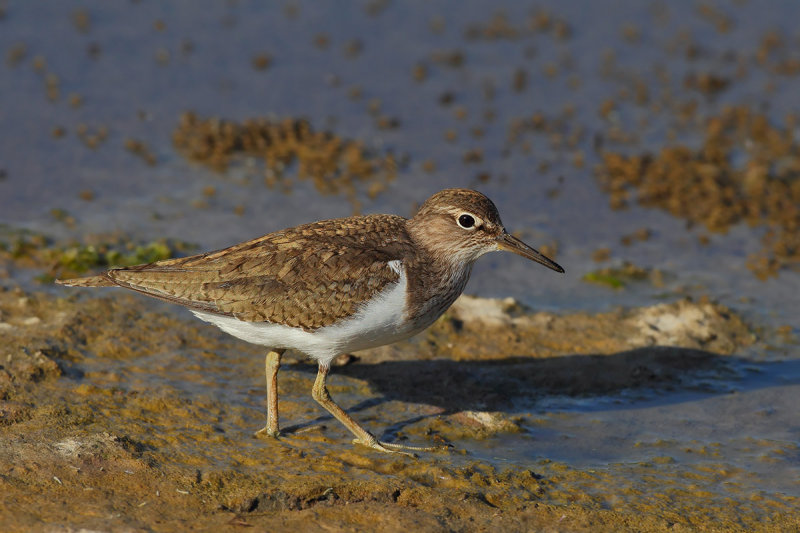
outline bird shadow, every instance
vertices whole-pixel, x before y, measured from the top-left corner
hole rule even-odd
[[[377,396],[347,407],[348,412],[355,413],[392,401],[436,406],[436,414],[416,416],[394,424],[388,431],[392,433],[430,416],[447,415],[467,410],[482,411],[518,412],[537,408],[537,404],[548,397],[597,398],[619,395],[626,392],[639,393],[626,396],[628,406],[633,407],[640,401],[649,401],[656,396],[663,405],[687,401],[686,391],[713,395],[729,393],[731,388],[748,389],[795,383],[800,383],[800,361],[757,363],[740,356],[719,354],[707,351],[669,346],[657,346],[630,350],[608,355],[590,354],[536,358],[517,356],[494,360],[410,360],[388,361],[374,364],[358,363],[336,368],[332,376],[338,374],[366,381]],[[300,371],[316,372],[315,365],[296,365]],[[321,423],[331,417],[326,416],[294,428]]]

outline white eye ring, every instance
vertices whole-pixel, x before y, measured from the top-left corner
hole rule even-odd
[[[471,230],[475,228],[478,224],[476,218],[472,215],[468,213],[462,213],[456,218],[457,223],[460,227],[464,229]]]

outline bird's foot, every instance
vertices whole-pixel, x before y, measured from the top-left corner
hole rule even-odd
[[[280,435],[280,431],[276,428],[270,428],[268,425],[263,428],[255,432],[254,435],[257,438],[265,438],[263,439],[272,438],[278,438]]]
[[[392,444],[375,440],[370,442],[365,442],[359,439],[354,439],[352,444],[359,444],[386,453],[404,455],[410,457],[417,458],[418,456],[412,452],[404,451],[400,448],[396,449]]]
[[[395,449],[403,449],[407,450],[423,452],[428,452],[447,451],[453,446],[449,445],[429,446],[403,445],[405,444],[383,442],[382,440],[380,443],[385,446]]]
[[[365,442],[360,439],[354,439],[352,443],[362,445],[387,453],[400,454],[416,458],[419,456],[414,452],[431,452],[447,450],[449,446],[414,446],[375,440]]]

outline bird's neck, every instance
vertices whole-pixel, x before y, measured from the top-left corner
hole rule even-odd
[[[406,271],[408,277],[407,310],[408,316],[413,317],[416,324],[414,329],[423,329],[431,324],[446,311],[464,290],[472,270],[472,262],[457,262],[447,261],[431,256],[419,257],[408,266]]]

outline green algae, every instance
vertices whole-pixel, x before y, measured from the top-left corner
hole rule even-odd
[[[45,284],[62,277],[72,277],[96,269],[122,267],[168,259],[187,252],[195,248],[193,244],[173,239],[160,239],[144,243],[136,243],[121,235],[109,236],[98,235],[86,237],[82,242],[57,242],[45,235],[25,230],[3,228],[3,235],[0,239],[0,260],[5,259],[26,267],[44,269],[35,279]]]
[[[619,266],[602,268],[594,271],[589,272],[583,275],[581,279],[586,282],[602,285],[615,289],[622,289],[627,287],[629,283],[647,281],[656,287],[661,287],[664,283],[664,276],[663,272],[657,269],[649,269],[637,266],[628,262],[624,262]]]
[[[624,288],[626,284],[623,280],[618,277],[611,274],[607,274],[600,272],[589,272],[582,277],[582,280],[589,282],[608,286],[612,288],[619,289]]]

